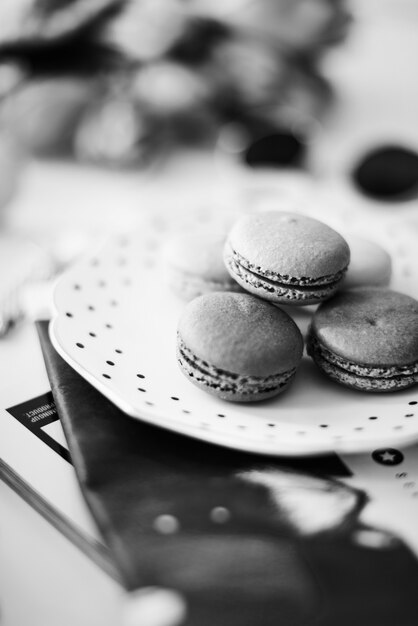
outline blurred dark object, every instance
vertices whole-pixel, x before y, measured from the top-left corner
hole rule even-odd
[[[402,146],[389,145],[376,148],[364,156],[352,172],[352,177],[357,187],[367,195],[376,199],[390,201],[407,200],[418,193],[418,153]]]
[[[332,92],[318,69],[318,61],[328,46],[344,36],[349,20],[344,0],[237,0],[230,5],[212,0],[61,0],[26,0],[0,9],[0,69],[5,66],[21,68],[20,86],[1,91],[6,123],[29,152],[43,156],[66,156],[113,167],[143,166],[157,154],[162,144],[206,140],[225,122],[236,121],[244,125],[254,117],[284,136],[308,135],[313,123],[322,117],[331,101]],[[287,154],[281,162],[299,164],[303,162]]]
[[[28,72],[33,75],[93,74],[106,66],[116,65],[122,60],[117,58],[115,51],[105,46],[99,41],[97,36],[105,24],[117,14],[125,4],[124,0],[63,0],[59,1],[47,0],[29,0],[25,2],[10,2],[7,7],[0,7],[0,60],[17,61],[24,65]]]
[[[202,16],[193,16],[185,22],[182,35],[168,50],[168,55],[180,63],[189,64],[193,66],[205,62],[209,57],[212,51],[221,43],[228,40],[231,34],[231,30],[227,25],[216,19],[206,18]]]
[[[246,163],[252,167],[276,167],[299,166],[302,160],[304,151],[304,146],[298,137],[287,130],[277,131],[262,136],[251,143],[245,151],[243,156]]]

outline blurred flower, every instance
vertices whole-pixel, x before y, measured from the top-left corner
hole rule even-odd
[[[151,145],[150,139],[151,135],[150,123],[131,100],[123,96],[109,94],[106,98],[97,100],[90,105],[84,113],[75,133],[74,144],[75,155],[81,161],[114,168],[120,168],[146,164]]]
[[[113,12],[123,5],[123,0],[68,0],[64,2],[58,2],[54,0],[14,0],[3,2],[1,8],[0,33],[0,47],[18,43],[40,41],[51,41],[72,35],[91,24]]]
[[[22,83],[26,76],[24,68],[16,62],[5,62],[0,64],[0,101],[11,93]]]
[[[43,156],[60,155],[68,154],[71,149],[73,133],[84,109],[91,99],[94,92],[94,83],[80,78],[64,78],[60,77],[53,79],[31,80],[27,82],[10,96],[5,102],[3,108],[3,115],[4,123],[15,136],[22,146],[32,153]]]
[[[175,116],[189,112],[207,102],[209,98],[209,86],[203,78],[196,72],[176,62],[162,60],[157,62],[148,64],[138,72],[133,81],[132,90],[133,96],[142,108],[151,112],[156,116]]]
[[[320,74],[313,64],[295,62],[289,66],[289,70],[287,76],[287,81],[282,100],[287,107],[292,109],[299,118],[303,116],[317,120],[320,120],[332,103],[333,99],[333,92],[332,87],[329,82]]]
[[[0,130],[0,210],[7,205],[14,196],[18,188],[19,179],[24,166],[24,156],[18,144],[12,134],[5,130]]]
[[[351,19],[344,0],[233,0],[226,2],[219,0],[190,0],[190,3],[195,9],[222,20],[243,32],[248,32],[261,37],[266,41],[284,50],[300,52],[317,50],[341,40],[345,37]]]
[[[184,30],[187,15],[184,9],[184,3],[179,0],[131,0],[125,3],[124,8],[116,17],[105,25],[99,37],[100,41],[124,55],[128,61],[139,61],[144,62],[159,58],[165,54],[168,50],[181,36]]]
[[[216,102],[220,109],[242,109],[270,102],[280,94],[286,72],[286,60],[272,48],[261,41],[251,37],[235,36],[219,43],[213,51],[208,61],[203,68],[204,74],[213,91]]]
[[[28,75],[27,81],[10,73],[0,77],[0,93],[15,90],[7,99],[8,123],[14,134],[35,154],[70,154],[73,146],[78,159],[114,167],[144,166],[164,135],[174,144],[186,138],[203,139],[225,122],[235,121],[248,126],[251,135],[256,136],[259,127],[278,136],[290,136],[307,143],[331,99],[331,92],[318,70],[318,58],[329,45],[341,39],[347,29],[349,17],[344,0],[172,0],[17,0],[5,10],[0,9],[0,61],[7,61],[10,67],[24,67]],[[16,90],[16,79],[22,86]]]

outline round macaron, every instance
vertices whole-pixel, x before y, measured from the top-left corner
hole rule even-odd
[[[392,272],[392,262],[391,257],[386,250],[376,243],[355,235],[344,235],[350,249],[350,263],[346,274],[342,283],[342,288],[348,289],[365,286],[381,286],[385,287],[389,285]]]
[[[226,234],[217,232],[207,232],[198,230],[198,232],[178,235],[167,242],[164,252],[164,258],[167,281],[170,287],[178,296],[187,301],[204,294],[216,291],[242,291],[241,287],[229,274],[223,261],[223,250]]]
[[[318,303],[330,297],[336,292],[349,264],[350,256],[349,246],[341,235],[320,221],[296,213],[276,211],[268,211],[244,216],[238,220],[229,233],[224,250],[224,260],[230,274],[244,289],[264,299],[285,304],[305,305]]]
[[[319,306],[312,320],[308,338],[308,353],[323,372],[332,379],[347,386],[364,391],[389,392],[405,388],[418,383],[418,301],[404,294],[381,288],[361,288],[339,292],[335,297]]]
[[[178,328],[177,358],[182,371],[194,384],[224,400],[243,402],[263,400],[274,396],[284,391],[293,379],[303,351],[303,338],[297,326],[290,317],[279,308],[248,294],[230,293],[226,292],[207,294],[195,299],[187,305],[180,320]]]

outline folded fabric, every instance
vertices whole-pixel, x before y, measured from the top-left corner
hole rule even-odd
[[[307,626],[350,626],[354,623],[384,626],[415,626],[418,622],[416,591],[418,583],[418,563],[406,546],[396,537],[363,525],[360,520],[361,511],[367,504],[367,495],[343,483],[349,473],[337,456],[288,460],[247,454],[214,446],[146,424],[125,415],[71,368],[55,351],[49,340],[47,323],[38,323],[38,330],[51,386],[82,492],[112,554],[127,590],[156,586],[178,591],[185,600],[184,626]]]

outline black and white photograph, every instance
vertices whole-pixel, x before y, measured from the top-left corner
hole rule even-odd
[[[0,626],[417,626],[418,622],[418,159],[418,3],[411,0],[1,0],[0,17]]]

